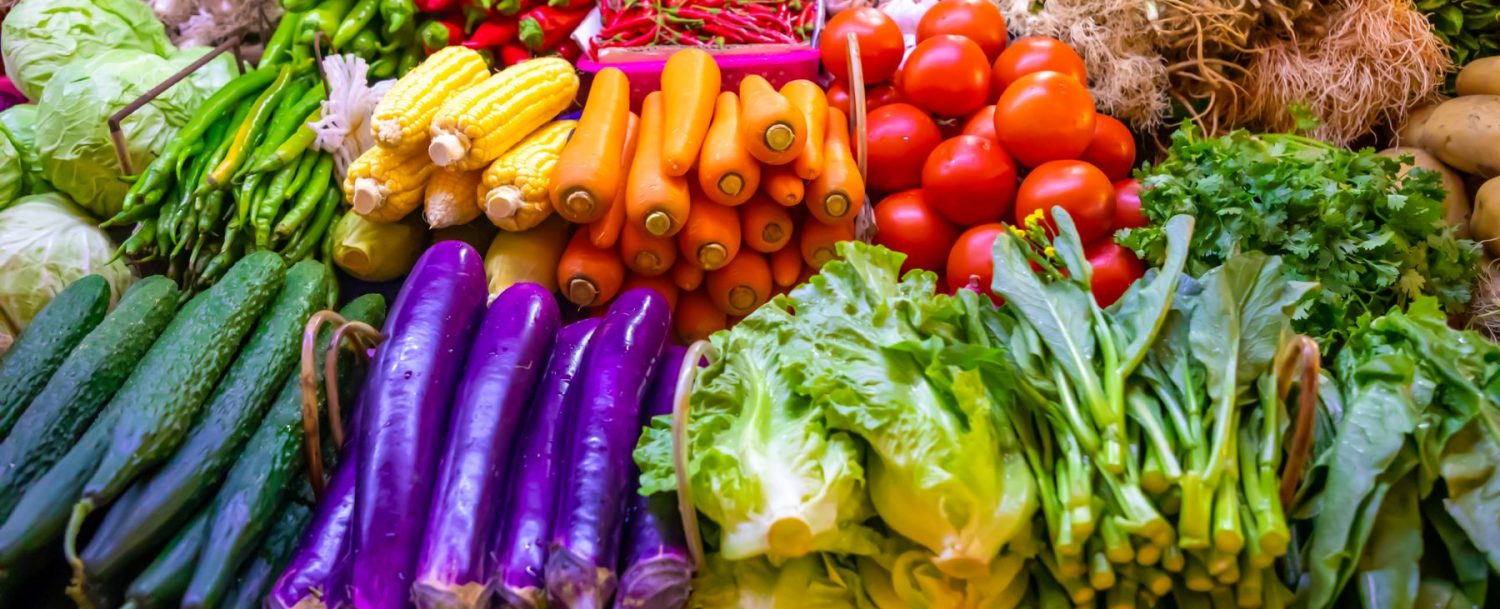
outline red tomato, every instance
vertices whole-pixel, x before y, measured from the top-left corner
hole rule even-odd
[[[942,140],[938,127],[927,113],[910,104],[896,103],[877,108],[867,113],[868,153],[868,185],[873,191],[889,193],[915,188],[920,186],[923,162]]]
[[[959,236],[948,256],[946,270],[946,280],[950,290],[956,291],[968,285],[971,277],[977,277],[982,294],[991,294],[991,284],[993,277],[993,265],[992,250],[995,239],[1005,230],[1004,225],[996,223],[973,226]]]
[[[1140,197],[1140,183],[1134,179],[1120,180],[1114,184],[1115,194],[1115,206],[1113,216],[1113,229],[1135,228],[1147,226],[1148,222],[1142,211]]]
[[[954,35],[941,35],[917,43],[901,70],[900,89],[903,98],[924,109],[942,116],[964,116],[980,108],[989,100],[990,76],[983,50],[973,41]]]
[[[1016,195],[1016,216],[1023,221],[1037,210],[1044,210],[1050,223],[1053,206],[1059,206],[1066,210],[1073,221],[1083,243],[1091,243],[1109,234],[1113,226],[1114,202],[1114,189],[1107,177],[1098,169],[1087,163],[1079,161],[1052,161],[1034,168],[1022,182]]]
[[[979,136],[961,135],[941,143],[927,158],[922,171],[922,188],[929,202],[948,220],[960,225],[969,226],[985,223],[999,222],[1011,208],[1017,188],[1017,174],[1014,164],[1006,153],[993,141]]]
[[[999,143],[1024,166],[1035,167],[1047,161],[1079,158],[1089,146],[1095,132],[1096,116],[1093,99],[1087,89],[1069,76],[1055,72],[1046,71],[1024,75],[1001,95],[995,107],[994,126]]]
[[[964,135],[973,135],[987,138],[998,143],[998,138],[994,129],[994,119],[995,105],[987,105],[974,112],[965,119],[961,132]]]
[[[874,209],[877,231],[874,243],[908,255],[901,268],[902,274],[916,267],[940,273],[944,270],[949,251],[959,234],[959,229],[941,216],[926,200],[921,190],[909,190],[889,196],[877,204]]]
[[[1102,307],[1108,307],[1117,301],[1133,283],[1145,273],[1145,265],[1128,249],[1120,246],[1109,239],[1105,239],[1085,247],[1085,253],[1092,270],[1091,290],[1098,305]]]
[[[994,62],[992,68],[993,95],[997,97],[1007,88],[1022,76],[1041,71],[1054,71],[1072,76],[1082,84],[1087,84],[1087,74],[1083,60],[1071,47],[1059,40],[1050,37],[1034,36],[1017,40],[1004,50]]]
[[[872,110],[880,107],[903,101],[896,87],[888,83],[870,86],[866,88],[865,99],[866,111]]]
[[[840,109],[847,117],[852,101],[851,96],[846,84],[841,81],[834,81],[827,90],[826,96],[829,106]]]
[[[918,42],[940,35],[956,35],[968,38],[980,46],[989,62],[993,62],[1006,47],[1007,29],[1003,14],[995,3],[987,0],[942,0],[929,8],[918,23],[916,37]]]
[[[1127,126],[1115,118],[1102,114],[1096,114],[1095,132],[1081,159],[1094,165],[1102,171],[1113,181],[1119,181],[1129,177],[1136,153],[1134,138]]]
[[[842,11],[832,17],[824,27],[819,47],[822,64],[838,80],[848,82],[847,33],[856,33],[865,84],[873,84],[883,82],[891,78],[901,63],[905,50],[903,35],[899,27],[889,16],[877,9],[869,7],[860,7]]]

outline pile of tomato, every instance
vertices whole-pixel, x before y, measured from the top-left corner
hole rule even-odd
[[[1096,111],[1083,59],[1064,42],[1044,37],[1022,38],[1007,45],[1004,17],[994,3],[984,0],[940,0],[921,18],[916,33],[917,45],[907,54],[900,29],[892,19],[874,7],[841,11],[825,27],[820,48],[825,68],[836,77],[829,91],[830,103],[848,109],[847,37],[855,33],[865,81],[869,155],[867,189],[876,198],[877,243],[909,255],[903,271],[918,267],[939,273],[949,290],[961,288],[975,280],[988,290],[992,275],[991,246],[1004,225],[1060,205],[1074,219],[1092,264],[1094,296],[1103,307],[1113,303],[1145,269],[1141,262],[1111,239],[1116,229],[1143,225],[1136,182],[1129,178],[1136,152],[1132,134],[1122,122]]]

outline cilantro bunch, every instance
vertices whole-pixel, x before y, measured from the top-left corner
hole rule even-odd
[[[1151,225],[1121,232],[1116,240],[1151,264],[1160,265],[1166,256],[1165,221],[1179,213],[1194,216],[1197,222],[1188,254],[1187,273],[1196,277],[1241,253],[1256,250],[1280,256],[1294,279],[1319,283],[1320,288],[1300,300],[1294,314],[1294,328],[1319,340],[1326,352],[1343,340],[1363,314],[1381,315],[1422,296],[1434,296],[1446,312],[1458,311],[1469,301],[1480,253],[1475,242],[1457,238],[1444,221],[1444,192],[1437,173],[1413,169],[1405,179],[1398,177],[1401,160],[1376,155],[1372,149],[1353,151],[1294,134],[1252,134],[1240,130],[1218,138],[1205,138],[1190,124],[1174,134],[1167,159],[1140,174],[1142,208]]]

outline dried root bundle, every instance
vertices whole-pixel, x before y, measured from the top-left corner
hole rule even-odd
[[[1492,259],[1482,266],[1477,287],[1470,309],[1472,315],[1468,325],[1493,340],[1500,341],[1500,259]]]

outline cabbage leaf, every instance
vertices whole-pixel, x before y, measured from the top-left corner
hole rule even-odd
[[[107,51],[121,49],[143,52],[165,57],[176,50],[148,4],[139,0],[23,0],[13,6],[0,27],[0,53],[3,57],[5,72],[29,100],[39,101],[48,82],[66,64],[95,57]]]

